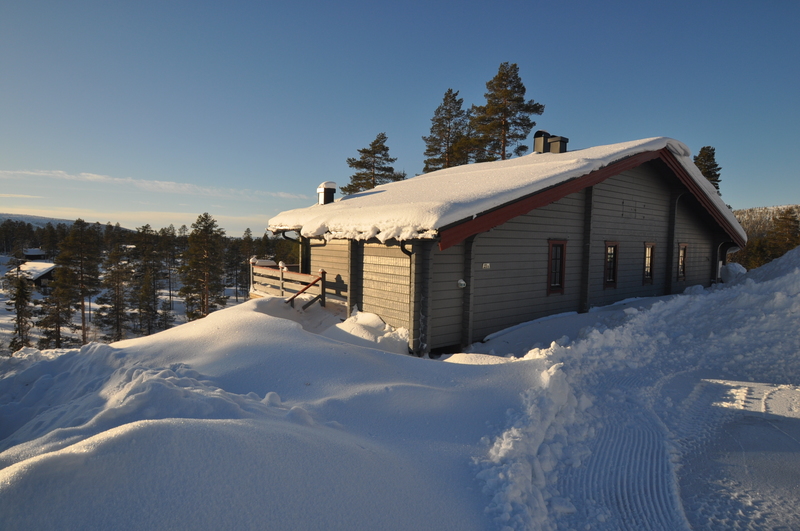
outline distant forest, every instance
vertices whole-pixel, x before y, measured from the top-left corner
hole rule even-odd
[[[733,211],[735,215],[746,232],[748,237],[748,242],[744,248],[730,255],[731,261],[739,263],[748,270],[756,268],[782,256],[787,252],[800,245],[800,205],[791,205],[776,207],[762,207]]]
[[[87,223],[80,219],[70,223],[47,223],[41,226],[18,220],[6,219],[0,224],[0,254],[7,256],[6,265],[10,272],[3,280],[3,289],[8,296],[7,307],[14,315],[14,328],[8,351],[34,345],[33,328],[39,328],[37,347],[42,348],[59,348],[84,344],[92,340],[113,341],[150,334],[169,328],[175,320],[176,300],[189,320],[197,319],[226,304],[227,296],[247,298],[249,289],[249,262],[251,257],[270,258],[290,264],[297,263],[299,256],[299,244],[291,240],[273,237],[269,232],[254,238],[249,228],[239,237],[229,237],[209,214],[203,213],[189,229],[184,225],[176,230],[173,225],[157,230],[147,224],[132,231],[113,224]],[[41,249],[45,260],[55,265],[52,278],[36,288],[41,296],[34,296],[34,284],[21,273],[13,274],[16,266],[25,262],[25,252],[31,249]],[[86,308],[94,299],[95,311]]]

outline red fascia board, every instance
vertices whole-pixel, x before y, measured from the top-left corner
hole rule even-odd
[[[574,178],[549,188],[534,193],[468,219],[456,223],[439,230],[440,241],[439,246],[440,250],[444,250],[463,241],[468,237],[487,231],[504,223],[516,217],[552,203],[568,195],[597,184],[608,178],[659,157],[659,152],[647,151],[621,160],[582,176]]]
[[[687,188],[690,192],[711,215],[714,219],[723,229],[737,246],[741,248],[746,244],[746,240],[743,240],[736,229],[732,226],[730,222],[719,210],[694,179],[691,177],[683,166],[667,148],[663,148],[660,152],[660,157]]]
[[[443,228],[439,232],[440,239],[439,246],[440,250],[444,250],[463,241],[467,238],[498,226],[516,217],[552,203],[568,195],[597,184],[620,173],[637,167],[651,160],[661,159],[698,200],[726,232],[735,244],[742,248],[745,243],[727,219],[718,209],[666,146],[660,150],[643,152],[620,160],[585,175],[570,180],[527,196]]]

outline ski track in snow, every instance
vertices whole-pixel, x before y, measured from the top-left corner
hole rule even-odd
[[[594,414],[603,419],[590,446],[592,454],[584,468],[573,468],[565,473],[559,484],[559,491],[572,493],[573,500],[581,505],[575,514],[558,522],[558,529],[659,530],[679,530],[688,529],[673,476],[673,451],[666,441],[664,426],[648,407],[635,396],[635,392],[643,383],[642,379],[630,374],[624,377],[611,378],[607,383],[598,383],[598,388],[607,389],[606,394],[595,402]]]

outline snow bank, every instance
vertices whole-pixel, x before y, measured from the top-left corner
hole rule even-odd
[[[795,447],[800,434],[800,337],[800,252],[796,251],[730,285],[656,300],[641,299],[579,315],[564,315],[518,327],[442,362],[382,351],[403,335],[365,312],[350,319],[312,307],[306,313],[293,310],[278,299],[256,299],[156,335],[112,344],[54,351],[23,350],[0,364],[0,529],[213,529],[223,528],[330,529],[584,529],[795,528],[800,516],[792,471],[800,466]],[[721,454],[732,442],[725,429],[737,435],[731,454]],[[748,448],[744,468],[737,459]]]

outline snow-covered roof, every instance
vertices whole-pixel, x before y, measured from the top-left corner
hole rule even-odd
[[[33,261],[35,262],[25,262],[19,266],[19,272],[24,276],[30,280],[34,280],[35,281],[55,268],[55,263]],[[17,268],[13,268],[6,273],[6,276],[11,277],[17,275]]]
[[[436,237],[440,229],[468,220],[493,209],[588,174],[623,159],[646,152],[655,152],[667,148],[695,183],[707,201],[739,236],[746,242],[746,234],[730,210],[724,203],[713,186],[700,172],[690,157],[690,150],[681,142],[664,136],[560,153],[535,153],[509,160],[458,166],[421,175],[401,181],[380,185],[373,189],[348,196],[332,203],[285,211],[270,219],[268,228],[273,231],[292,230],[300,232],[303,236],[365,240],[375,238],[383,242],[391,239],[404,240]]]

